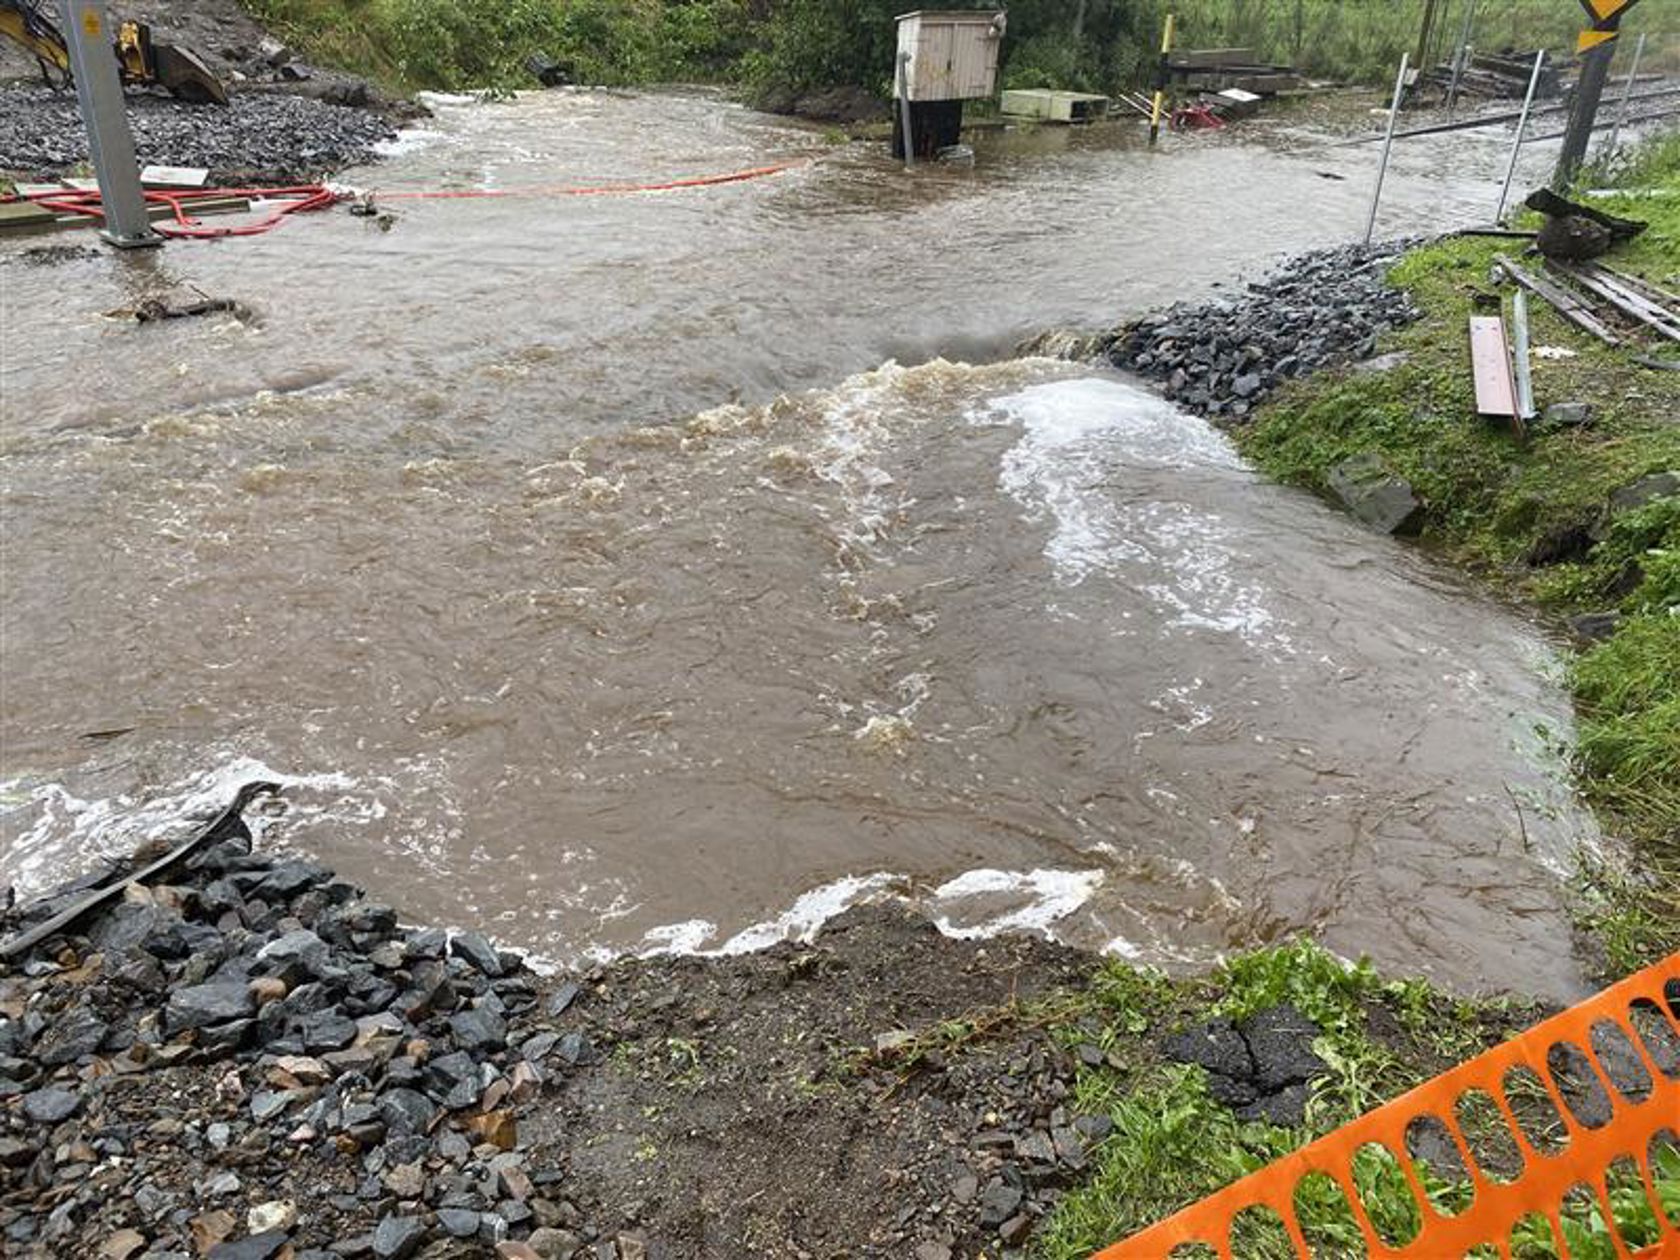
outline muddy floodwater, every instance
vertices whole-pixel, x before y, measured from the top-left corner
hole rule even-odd
[[[1562,998],[1579,988],[1561,882],[1594,828],[1561,781],[1555,746],[1571,729],[1554,655],[1537,629],[1430,561],[1247,469],[1221,435],[1114,373],[1006,355],[1018,337],[1058,325],[1101,325],[1259,273],[1284,254],[1362,233],[1375,152],[1311,149],[1286,125],[1142,149],[1132,128],[981,136],[974,165],[902,172],[879,152],[701,95],[559,92],[501,104],[445,103],[381,165],[344,176],[361,188],[530,194],[388,201],[390,230],[337,210],[256,238],[33,266],[3,244],[3,549],[0,875],[29,892],[186,818],[259,773],[291,785],[265,839],[316,854],[420,920],[478,924],[557,961],[622,950],[747,948],[808,925],[852,899],[889,888],[919,899],[954,933],[1037,926],[1073,942],[1163,963],[1192,962],[1305,927],[1339,950],[1470,987],[1510,985]],[[1459,141],[1454,175],[1436,150],[1400,151],[1381,226],[1418,232],[1487,218],[1503,172],[1498,139]],[[187,283],[254,312],[142,326],[107,313]],[[778,163],[789,169],[757,180],[654,194],[571,196],[554,190],[714,174]]]

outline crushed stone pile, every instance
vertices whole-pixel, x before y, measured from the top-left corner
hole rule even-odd
[[[229,105],[189,105],[157,94],[136,91],[127,96],[137,155],[141,163],[208,168],[213,184],[309,182],[343,167],[373,160],[376,146],[396,133],[388,121],[368,109],[330,104],[305,96],[253,91],[234,94]],[[42,179],[62,176],[89,160],[87,140],[74,94],[55,92],[43,87],[16,87],[0,91],[0,169]]]
[[[1121,329],[1104,340],[1098,349],[1118,368],[1159,382],[1166,397],[1182,408],[1204,416],[1242,423],[1265,397],[1289,379],[1372,357],[1382,334],[1415,321],[1418,315],[1408,295],[1385,282],[1388,269],[1413,242],[1386,242],[1369,247],[1349,246],[1299,255],[1262,281],[1251,283],[1241,296],[1173,306]]]

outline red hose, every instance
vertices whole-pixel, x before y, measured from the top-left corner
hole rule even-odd
[[[201,239],[259,235],[271,230],[292,214],[325,208],[335,203],[340,195],[321,185],[299,185],[285,188],[220,189],[183,191],[145,191],[142,196],[150,204],[167,205],[172,211],[174,222],[160,222],[153,226],[159,234],[170,238]],[[226,197],[277,200],[284,202],[264,218],[255,221],[225,226],[206,225],[190,215],[190,203],[195,200]],[[95,191],[40,194],[32,198],[35,204],[57,213],[73,213],[104,220],[104,213],[99,193]]]
[[[180,239],[208,239],[253,236],[270,231],[291,215],[326,208],[349,195],[317,183],[283,187],[144,191],[143,196],[149,204],[169,206],[174,220],[153,225],[160,235]],[[545,186],[509,189],[401,190],[377,193],[379,200],[492,198],[530,196],[573,196],[624,195],[722,185],[762,178],[783,172],[803,163],[781,163],[721,174],[683,178],[655,183],[584,186]],[[225,226],[206,225],[190,214],[193,201],[233,197],[283,202],[260,220]],[[103,221],[104,215],[99,192],[67,190],[36,195],[27,199],[57,214],[78,214]]]
[[[541,186],[528,188],[419,191],[391,191],[378,193],[379,199],[434,199],[547,196],[621,195],[712,186],[747,181],[785,172],[801,163],[781,163],[722,174],[684,178],[656,183],[579,186]]]

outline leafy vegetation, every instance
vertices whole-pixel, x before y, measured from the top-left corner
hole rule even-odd
[[[1612,830],[1633,837],[1641,846],[1631,872],[1593,868],[1601,899],[1589,916],[1600,928],[1618,974],[1680,945],[1680,503],[1671,497],[1636,509],[1611,510],[1611,493],[1648,474],[1680,468],[1680,374],[1652,371],[1576,332],[1543,303],[1531,306],[1535,345],[1559,348],[1570,357],[1537,360],[1534,378],[1540,403],[1583,399],[1596,409],[1591,427],[1540,427],[1525,441],[1476,418],[1464,327],[1478,300],[1496,291],[1488,274],[1505,243],[1463,238],[1411,252],[1391,275],[1413,294],[1425,317],[1392,341],[1406,362],[1389,372],[1320,377],[1288,388],[1239,439],[1248,454],[1279,479],[1323,489],[1331,466],[1357,453],[1374,450],[1412,483],[1429,506],[1425,539],[1556,613],[1614,611],[1622,616],[1614,636],[1578,658],[1571,672],[1580,717],[1576,753],[1583,787]],[[1630,191],[1597,199],[1609,211],[1650,221],[1649,231],[1617,251],[1615,265],[1672,289],[1680,279],[1680,135],[1618,159],[1592,178],[1615,178]]]
[[[1309,75],[1365,82],[1391,80],[1403,52],[1416,55],[1423,5],[1382,0],[1175,0],[1185,46],[1253,48],[1265,58],[1297,66]],[[1552,48],[1561,51],[1572,47],[1583,21],[1580,8],[1550,0],[1503,0],[1495,5],[1471,0],[1449,0],[1441,9],[1427,54],[1429,60],[1445,61],[1462,32],[1466,9],[1475,9],[1470,41],[1481,50]],[[1658,29],[1656,14],[1636,8],[1623,23],[1629,34]],[[1660,41],[1649,50],[1654,64],[1664,46]]]
[[[526,58],[536,52],[571,65],[580,82],[614,84],[682,80],[735,83],[760,92],[848,86],[889,94],[896,38],[892,19],[906,6],[886,0],[246,0],[253,13],[311,55],[406,88],[462,89],[527,85]],[[1183,32],[1179,45],[1246,46],[1315,74],[1350,80],[1382,81],[1418,37],[1423,0],[1017,0],[1007,6],[1011,30],[1003,48],[1003,80],[1008,87],[1051,86],[1100,91],[1144,85],[1151,71],[1165,13],[1176,11]],[[1561,0],[1512,0],[1507,5],[1483,6],[1474,31],[1479,46],[1568,47],[1582,15]],[[1456,4],[1448,4],[1439,40],[1456,39],[1460,23]],[[1642,12],[1634,11],[1627,29],[1638,30]]]

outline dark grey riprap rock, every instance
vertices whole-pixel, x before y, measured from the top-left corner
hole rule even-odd
[[[201,1028],[242,1018],[254,1012],[255,1000],[246,981],[221,980],[177,989],[171,993],[166,1006],[166,1022],[172,1031]]]
[[[27,1118],[39,1124],[56,1124],[74,1115],[81,1105],[80,1095],[71,1091],[54,1086],[34,1091],[23,1096],[22,1107]]]
[[[1118,368],[1159,382],[1162,392],[1179,407],[1203,415],[1242,423],[1274,389],[1289,379],[1323,368],[1370,358],[1383,334],[1413,321],[1417,314],[1408,296],[1386,282],[1387,269],[1410,242],[1396,242],[1367,247],[1352,246],[1298,255],[1237,296],[1175,306],[1121,329],[1100,342],[1101,351]]]
[[[372,1251],[377,1260],[406,1260],[415,1253],[426,1239],[428,1231],[424,1221],[416,1217],[392,1217],[382,1219],[374,1232]]]
[[[1380,455],[1374,452],[1365,452],[1334,465],[1327,474],[1328,487],[1344,504],[1353,516],[1380,532],[1405,535],[1416,533],[1423,523],[1427,510],[1409,483],[1391,470]]]

